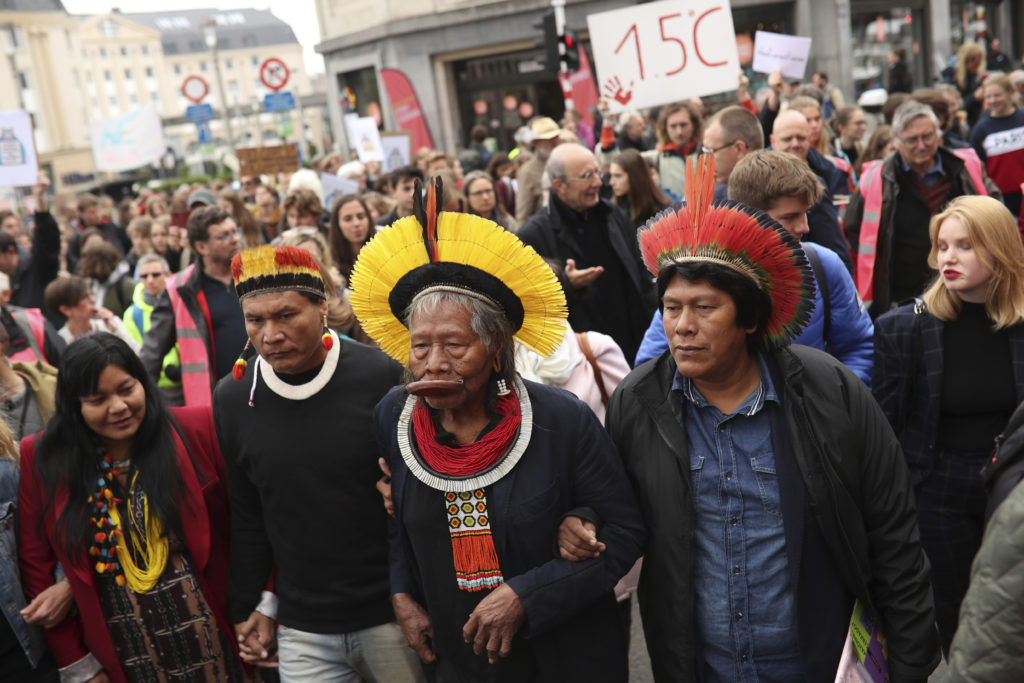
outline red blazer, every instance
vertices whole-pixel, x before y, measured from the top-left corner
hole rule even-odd
[[[18,546],[23,589],[30,600],[52,584],[55,564],[60,561],[66,572],[79,613],[44,633],[60,667],[64,667],[91,653],[103,664],[110,679],[116,683],[126,681],[105,621],[97,591],[94,571],[85,550],[68,557],[55,540],[56,521],[67,502],[67,491],[58,491],[56,505],[47,513],[45,509],[45,492],[34,464],[35,439],[34,435],[21,441],[21,478],[19,492]],[[179,437],[174,435],[186,500],[180,501],[179,511],[186,544],[199,574],[203,590],[220,626],[234,647],[235,639],[227,615],[227,585],[229,554],[229,520],[224,465],[215,433],[211,406],[170,409],[188,442],[192,457],[191,461]]]

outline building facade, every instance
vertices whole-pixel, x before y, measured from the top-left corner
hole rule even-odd
[[[373,0],[315,0],[322,39],[317,49],[325,58],[328,104],[334,130],[343,135],[342,115],[353,111],[365,116],[380,110],[385,131],[400,128],[380,76],[381,69],[398,69],[407,75],[415,90],[436,147],[451,151],[466,145],[470,129],[478,123],[487,126],[502,148],[510,149],[512,133],[535,113],[559,118],[563,111],[562,91],[555,77],[537,66],[544,50],[534,45],[541,34],[536,25],[551,6],[550,0],[394,0],[384,3]],[[822,69],[846,93],[857,95],[870,88],[885,87],[889,49],[905,49],[917,87],[933,84],[959,45],[986,32],[1001,39],[1005,53],[1019,57],[1024,26],[1024,9],[1019,2],[969,2],[954,0],[730,0],[735,31],[752,39],[757,29],[813,37],[807,75]],[[584,47],[589,45],[586,16],[636,3],[629,0],[565,0],[566,25],[576,30]]]

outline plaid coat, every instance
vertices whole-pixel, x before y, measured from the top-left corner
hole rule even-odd
[[[875,359],[872,383],[872,392],[900,440],[910,470],[912,482],[915,486],[926,478],[934,467],[943,377],[943,337],[944,323],[926,311],[915,313],[915,303],[908,303],[875,319]],[[1017,325],[1009,329],[1010,349],[1018,403],[1024,400],[1024,325]],[[916,348],[914,339],[916,334],[920,335]]]

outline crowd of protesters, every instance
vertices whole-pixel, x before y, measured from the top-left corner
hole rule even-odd
[[[587,647],[566,619],[601,648],[607,681],[622,679],[630,600],[636,589],[656,680],[860,680],[847,627],[856,602],[888,637],[888,673],[892,681],[926,681],[942,656],[945,681],[1010,681],[1024,675],[1024,616],[1002,606],[1024,602],[1024,491],[1016,453],[991,458],[996,444],[1013,443],[1012,416],[1024,398],[1024,73],[971,42],[959,49],[941,84],[915,88],[903,55],[889,54],[889,100],[879,111],[850,104],[821,71],[806,83],[788,82],[776,71],[756,94],[741,75],[735,102],[711,111],[698,97],[645,111],[537,116],[516,132],[514,149],[499,150],[481,125],[461,153],[416,149],[409,164],[389,171],[332,153],[293,173],[138,191],[118,202],[88,192],[54,206],[45,175],[33,189],[33,213],[0,212],[0,627],[0,681],[166,681],[274,679],[397,681],[599,680],[559,649]],[[471,300],[441,299],[400,315],[454,326],[444,347],[487,348],[478,372],[565,388],[591,408],[582,423],[553,426],[550,447],[562,452],[578,435],[603,456],[565,455],[565,468],[610,467],[617,477],[577,499],[538,479],[519,510],[495,510],[498,537],[529,520],[529,553],[513,538],[497,552],[507,574],[523,551],[523,573],[472,605],[416,562],[438,561],[437,545],[424,544],[407,508],[424,511],[424,491],[390,488],[391,469],[405,477],[409,458],[373,408],[401,422],[393,387],[429,371],[415,349],[406,370],[378,350],[380,330],[364,328],[350,301],[362,249],[391,227],[422,220],[425,187],[437,188],[437,208],[490,220],[539,254],[558,278],[568,312],[562,343],[548,359],[521,345],[495,348]],[[700,196],[687,165],[711,158],[715,207],[739,206],[782,236],[814,276],[809,308],[791,337],[819,352],[789,354],[759,341],[765,317],[730,277],[691,263],[652,273],[637,236],[662,218],[679,219]],[[433,412],[438,442],[454,446],[485,441],[501,416],[494,413],[466,437],[447,425],[457,407]],[[323,173],[343,179],[359,190],[325,197]],[[532,396],[563,415],[578,415],[559,393]],[[299,271],[315,274],[316,285],[266,283]],[[617,610],[598,609],[593,593],[603,591]],[[564,574],[537,563],[540,547]],[[552,520],[544,538],[533,537],[539,519]],[[567,582],[560,596],[542,570]]]

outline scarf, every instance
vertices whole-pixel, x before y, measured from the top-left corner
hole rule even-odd
[[[426,406],[420,401],[413,412],[412,425],[417,445],[424,462],[432,469],[442,474],[455,477],[471,476],[488,469],[507,453],[519,430],[522,420],[518,397],[514,391],[498,398],[495,408],[501,419],[495,427],[476,442],[458,447],[447,446],[436,442],[437,428]],[[468,491],[446,491],[444,498],[458,589],[470,592],[490,589],[502,583],[503,577],[490,528],[486,497],[482,487]]]
[[[670,142],[657,147],[657,151],[663,153],[667,152],[676,154],[685,157],[691,154],[694,150],[697,144],[697,140],[692,140],[690,144],[682,148]]]

